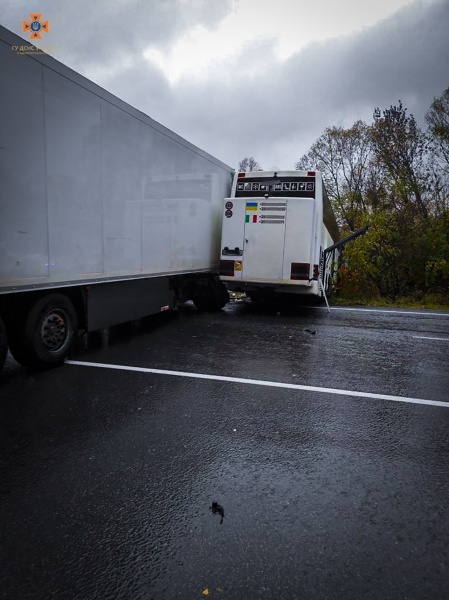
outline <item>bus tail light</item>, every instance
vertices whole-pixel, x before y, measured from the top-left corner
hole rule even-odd
[[[310,263],[291,263],[291,280],[310,280]]]
[[[220,260],[220,275],[222,276],[226,276],[233,277],[234,275],[234,260]]]

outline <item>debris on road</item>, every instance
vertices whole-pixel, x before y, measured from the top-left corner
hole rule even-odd
[[[221,517],[220,525],[221,524],[223,523],[224,515],[224,509],[221,505],[214,501],[211,506],[210,509],[210,511],[211,509],[213,514],[219,514]]]

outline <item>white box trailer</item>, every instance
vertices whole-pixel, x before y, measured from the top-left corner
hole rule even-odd
[[[245,292],[252,299],[261,299],[276,293],[306,295],[320,297],[331,284],[333,262],[339,257],[337,248],[326,258],[324,250],[335,243],[338,237],[338,227],[326,192],[321,173],[317,171],[254,171],[235,174],[231,196],[224,200],[220,268],[220,277],[229,290]]]
[[[225,305],[227,293],[218,276],[222,200],[231,190],[233,169],[49,56],[32,52],[29,43],[0,26],[0,369],[3,364],[8,344],[14,357],[25,366],[46,366],[62,363],[79,328],[90,331],[131,320],[174,307],[176,302],[193,299],[200,308]]]

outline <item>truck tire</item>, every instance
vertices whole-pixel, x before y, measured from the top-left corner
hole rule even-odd
[[[220,283],[218,287],[217,300],[218,309],[221,310],[230,300],[230,296],[228,291],[226,287],[223,283]]]
[[[47,368],[59,365],[63,363],[71,347],[77,332],[77,315],[72,303],[67,297],[61,294],[51,294],[36,301],[29,310],[24,312],[17,318],[11,317],[8,323],[9,345],[12,356],[23,366],[35,368]]]
[[[6,359],[8,347],[7,338],[7,332],[5,324],[2,318],[0,316],[0,372],[3,367]]]
[[[229,294],[225,286],[222,282],[218,282],[217,284],[211,285],[207,288],[201,289],[192,299],[197,309],[202,312],[212,312],[221,310],[226,305],[229,300]]]
[[[209,312],[215,310],[216,304],[215,298],[209,297],[205,295],[198,295],[193,298],[193,302],[198,311],[203,312]]]

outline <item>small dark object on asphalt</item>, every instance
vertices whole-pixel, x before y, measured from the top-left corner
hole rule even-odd
[[[312,329],[305,328],[304,331],[312,335],[315,335],[316,331],[314,330],[310,330]]]
[[[219,514],[221,517],[220,525],[221,524],[223,523],[224,515],[224,509],[221,505],[216,502],[213,502],[211,507],[209,508],[211,509],[213,514]]]

